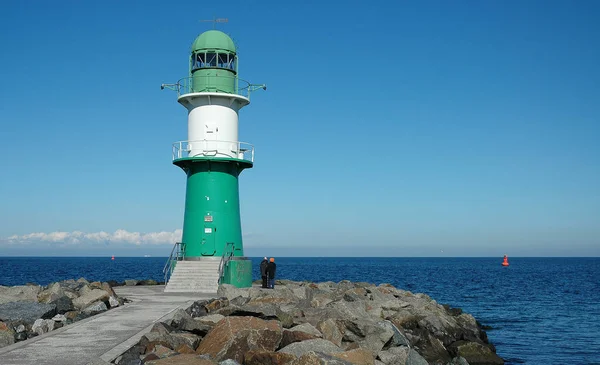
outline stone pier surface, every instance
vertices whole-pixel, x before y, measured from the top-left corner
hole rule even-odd
[[[113,288],[118,295],[133,301],[125,305],[34,338],[5,347],[0,349],[0,364],[5,365],[29,365],[33,364],[42,365],[93,365],[106,364],[114,359],[133,345],[137,343],[142,335],[150,330],[154,323],[168,319],[177,308],[186,308],[196,300],[214,298],[217,294],[203,293],[163,293],[164,285],[156,286],[126,286]]]

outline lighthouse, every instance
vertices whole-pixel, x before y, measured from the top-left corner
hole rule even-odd
[[[165,268],[166,292],[216,292],[219,283],[225,283],[248,288],[252,283],[252,262],[244,256],[240,212],[239,179],[241,172],[254,166],[254,145],[239,141],[239,111],[250,103],[250,94],[257,89],[266,89],[265,85],[251,84],[239,78],[238,70],[239,64],[236,46],[228,35],[218,30],[209,30],[199,35],[192,44],[189,61],[189,75],[174,84],[163,84],[160,88],[176,90],[178,102],[187,109],[187,139],[173,143],[172,152],[173,164],[179,167],[186,175],[185,211],[183,219],[183,233],[181,242],[176,243]]]

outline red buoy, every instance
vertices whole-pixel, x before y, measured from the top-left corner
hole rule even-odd
[[[504,255],[504,260],[503,258],[502,266],[509,266],[509,264],[507,255]]]
[[[111,260],[115,260],[115,256],[113,255],[111,258]]]

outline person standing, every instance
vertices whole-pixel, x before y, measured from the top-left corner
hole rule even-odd
[[[274,289],[275,278],[276,272],[276,268],[275,259],[270,257],[270,261],[267,266],[267,272],[269,283],[269,287],[270,289]]]
[[[267,273],[268,260],[265,256],[260,264],[260,270],[262,281],[262,288],[268,288]]]

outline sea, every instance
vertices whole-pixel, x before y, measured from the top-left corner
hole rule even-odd
[[[509,364],[600,364],[600,258],[509,258],[510,267],[501,266],[502,258],[315,258],[276,258],[278,279],[319,282],[348,280],[376,283],[389,283],[399,288],[416,293],[425,293],[440,303],[461,308],[472,315],[482,324],[491,328],[487,332],[490,342],[496,346],[497,352]],[[91,281],[142,279],[164,280],[162,272],[166,257],[117,257],[113,260],[109,257],[0,257],[0,285],[8,286],[35,283],[42,285],[57,281],[83,277]],[[254,266],[254,279],[259,279],[258,264],[262,258],[252,258]]]

